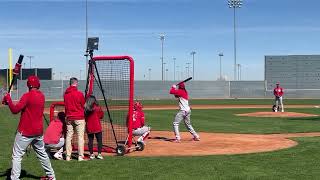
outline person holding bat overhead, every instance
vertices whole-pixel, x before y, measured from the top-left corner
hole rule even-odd
[[[46,175],[46,179],[55,180],[55,174],[50,162],[50,160],[45,150],[43,138],[43,121],[42,117],[44,111],[45,97],[41,91],[39,90],[40,86],[40,82],[37,76],[29,76],[27,80],[27,87],[29,88],[29,92],[25,93],[17,103],[13,103],[9,93],[4,96],[2,103],[7,105],[13,114],[21,113],[20,120],[17,130],[13,147],[12,156],[12,167],[10,179],[14,180],[18,180],[21,172],[21,162],[23,157],[26,152],[27,148],[30,144],[36,153],[38,159],[41,163],[42,167],[45,171]]]
[[[186,80],[182,82],[181,82],[176,85],[172,85],[171,89],[170,90],[170,94],[172,94],[178,99],[180,111],[177,113],[173,122],[173,126],[175,137],[175,141],[173,142],[178,142],[178,144],[181,140],[180,134],[179,131],[179,125],[182,120],[183,120],[187,129],[193,136],[193,140],[196,141],[200,141],[200,137],[199,136],[194,129],[191,124],[191,118],[190,120],[191,113],[191,109],[189,105],[188,99],[189,99],[188,93],[185,87],[185,85],[184,83]],[[191,79],[190,77],[189,80]]]

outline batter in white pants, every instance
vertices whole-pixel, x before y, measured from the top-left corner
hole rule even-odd
[[[281,106],[281,112],[284,112],[283,102],[282,98],[283,100],[282,96],[278,97],[277,95],[275,98],[275,104],[277,108],[280,104]],[[277,112],[277,109],[274,111]]]
[[[191,111],[192,110],[188,111],[181,110],[176,114],[175,119],[173,123],[174,132],[176,137],[176,140],[181,140],[179,129],[179,125],[182,120],[184,120],[184,123],[188,131],[192,134],[194,138],[199,138],[199,136],[193,128],[191,124],[190,115],[191,117]]]
[[[44,147],[43,136],[28,137],[24,136],[19,132],[17,132],[13,148],[12,161],[12,167],[11,176],[10,176],[12,180],[19,180],[19,178],[21,171],[21,164],[22,158],[26,151],[27,147],[31,144],[33,148],[36,153],[38,159],[41,163],[42,166],[45,171],[45,172],[48,177],[52,177],[55,180],[55,175],[48,156],[46,152]]]
[[[147,137],[150,132],[151,128],[147,126],[144,126],[133,130],[132,133],[134,136],[140,136],[137,141],[140,142],[144,142],[142,141],[146,138],[144,137]]]

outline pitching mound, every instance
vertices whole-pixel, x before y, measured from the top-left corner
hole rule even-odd
[[[240,116],[258,117],[314,117],[319,115],[311,114],[304,113],[290,112],[255,112],[253,113],[237,114],[235,115]]]
[[[214,133],[200,133],[201,141],[193,141],[190,134],[186,132],[181,133],[182,139],[181,143],[175,143],[170,140],[174,137],[172,132],[160,131],[152,131],[151,136],[146,142],[146,146],[144,151],[135,151],[128,154],[125,156],[196,156],[211,155],[234,154],[241,154],[263,152],[273,151],[281,149],[289,148],[297,145],[297,142],[286,138],[290,137],[311,136],[320,136],[320,133],[314,133],[309,135],[309,133],[293,134],[260,135],[244,134],[236,134]]]

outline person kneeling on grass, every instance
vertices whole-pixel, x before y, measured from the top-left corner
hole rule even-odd
[[[87,99],[85,105],[85,115],[86,125],[86,129],[88,136],[89,141],[88,144],[90,155],[90,159],[95,159],[95,156],[93,152],[93,144],[94,136],[96,137],[98,145],[98,154],[97,159],[103,159],[103,156],[101,155],[102,145],[102,129],[100,119],[104,118],[104,113],[98,103],[95,97],[95,96],[90,95]]]
[[[40,86],[40,80],[35,76],[29,76],[27,80],[27,87],[30,89],[21,98],[19,102],[13,103],[9,93],[4,96],[2,103],[8,106],[12,113],[15,114],[21,113],[20,119],[16,134],[15,139],[13,146],[12,157],[12,166],[10,179],[15,180],[19,180],[21,172],[21,162],[23,157],[26,152],[27,148],[30,144],[36,153],[38,159],[41,163],[42,167],[45,171],[46,175],[43,179],[55,180],[55,174],[53,169],[51,165],[50,159],[45,151],[43,139],[43,116],[45,100],[45,97],[41,91],[39,90]]]
[[[144,143],[144,139],[146,139],[147,138],[149,134],[151,129],[149,126],[145,126],[145,117],[144,113],[142,109],[143,107],[141,103],[137,101],[136,103],[135,101],[133,112],[133,122],[132,126],[133,130],[132,134],[135,136],[139,136],[138,140],[136,141]]]
[[[63,156],[62,155],[64,150],[65,138],[64,138],[66,130],[65,117],[65,113],[63,112],[59,112],[58,114],[58,118],[50,122],[50,123],[44,135],[44,139],[46,151],[48,153],[49,157],[51,156],[50,153],[51,149],[55,149],[59,150],[54,154],[55,159],[63,160]]]

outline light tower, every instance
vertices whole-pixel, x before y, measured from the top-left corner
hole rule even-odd
[[[193,74],[193,76],[192,74],[194,80],[194,55],[197,53],[194,51],[193,50],[190,54],[192,55],[193,61],[193,72],[192,70]]]
[[[162,71],[161,69],[162,75],[162,81],[164,81],[164,61],[163,63],[164,59],[163,54],[163,50],[165,35],[164,34],[160,34],[161,46],[161,61]]]
[[[228,2],[229,8],[233,8],[234,14],[234,80],[238,79],[237,78],[237,72],[236,74],[237,69],[236,69],[237,64],[236,60],[237,62],[236,40],[236,10],[237,8],[241,8],[242,4],[242,0],[228,0]]]

